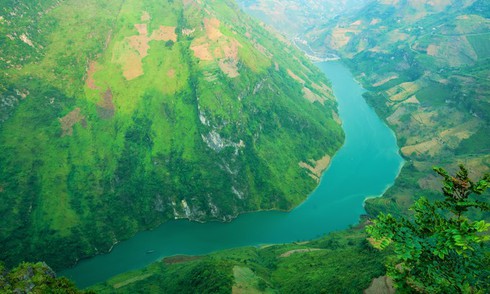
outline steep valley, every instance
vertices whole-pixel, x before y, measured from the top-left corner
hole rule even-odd
[[[23,260],[32,261],[43,260],[56,269],[70,265],[82,258],[108,251],[114,243],[171,219],[184,218],[196,221],[229,221],[242,212],[273,209],[288,210],[300,203],[317,184],[319,171],[327,166],[315,166],[317,161],[333,154],[342,145],[343,135],[336,113],[336,105],[328,81],[294,46],[241,12],[233,1],[82,1],[25,1],[9,1],[1,12],[0,131],[0,187],[2,226],[0,233],[0,260],[11,266]]]
[[[490,171],[490,7],[487,0],[347,0],[337,1],[283,0],[176,0],[118,0],[77,2],[72,0],[7,0],[0,13],[0,213],[0,290],[4,262],[9,268],[21,261],[45,261],[57,271],[85,258],[110,251],[116,243],[135,236],[150,247],[119,244],[124,252],[97,257],[64,272],[85,287],[102,280],[83,277],[126,262],[121,256],[134,249],[137,266],[126,265],[125,272],[109,269],[111,278],[87,289],[100,293],[395,293],[384,264],[397,254],[390,250],[381,251],[365,229],[379,213],[413,217],[411,206],[423,195],[432,201],[442,199],[441,180],[431,169],[440,165],[453,174],[461,163],[468,167],[473,180]],[[362,136],[350,141],[347,122],[341,127],[342,102],[336,103],[332,85],[321,72],[326,63],[313,64],[298,47],[320,58],[336,54],[355,77],[360,87],[342,87],[340,91],[360,94],[394,132],[385,127],[393,142],[372,140],[373,136]],[[371,157],[388,157],[399,150],[404,162],[393,186],[389,183],[370,191],[376,177],[388,178],[388,165],[374,164]],[[207,226],[230,221],[227,228],[189,238],[179,225],[172,227],[176,242],[160,242],[171,232],[163,227],[185,222],[179,218],[207,224],[186,223],[181,227]],[[269,212],[274,217],[258,217],[248,225],[235,224],[250,214],[234,219],[241,213],[263,210],[289,211],[303,202],[320,181],[320,186],[302,206],[289,213]],[[284,240],[269,232],[293,234],[305,227],[317,236]],[[358,225],[322,236],[328,227],[343,228],[353,221],[341,219],[354,213],[356,219],[363,212]],[[490,268],[481,266],[482,291],[489,289]],[[357,197],[365,207],[348,205],[345,214],[337,205]],[[333,198],[328,210],[322,210],[316,193]],[[472,209],[469,218],[490,220],[490,213]],[[195,251],[179,244],[195,243],[201,237],[207,245]],[[379,154],[363,152],[363,144],[378,148]],[[355,157],[341,146],[359,148]],[[222,247],[213,237],[232,240]],[[396,171],[401,161],[398,154],[391,167]],[[489,261],[488,241],[481,246]],[[330,187],[333,192],[323,193],[322,185]],[[339,168],[351,169],[350,173],[337,173]],[[235,237],[248,231],[254,237]],[[488,190],[480,198],[489,203]],[[144,241],[153,233],[155,243]],[[346,164],[331,163],[340,157]],[[361,117],[365,113],[348,108]]]
[[[304,22],[306,28],[299,37],[301,44],[312,50],[320,57],[330,53],[338,54],[366,89],[365,98],[396,133],[402,154],[407,161],[394,186],[385,193],[384,197],[367,200],[366,210],[374,216],[381,212],[389,212],[393,214],[406,214],[415,199],[421,196],[438,197],[440,187],[437,176],[432,175],[432,167],[437,164],[455,172],[459,163],[465,164],[473,173],[472,177],[477,177],[490,170],[490,115],[490,84],[488,79],[490,54],[490,26],[488,1],[480,0],[450,1],[415,1],[368,0],[350,4],[341,14],[328,19],[312,18]],[[254,4],[248,4],[248,10],[258,10],[267,15],[271,10],[260,10],[275,4],[274,0],[262,0]],[[277,29],[294,37],[298,32],[287,26],[276,23],[270,23]],[[321,9],[311,13],[331,15],[331,11]],[[303,1],[291,1],[298,5]],[[298,11],[298,19],[304,13]],[[308,5],[301,5],[305,10]]]

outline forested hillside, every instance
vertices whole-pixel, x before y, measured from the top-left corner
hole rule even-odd
[[[330,158],[343,142],[343,135],[336,113],[336,105],[328,83],[320,72],[292,46],[241,12],[233,1],[114,0],[104,1],[53,1],[7,0],[0,10],[0,212],[2,216],[0,235],[0,259],[10,267],[23,260],[34,261],[43,260],[55,269],[72,264],[79,259],[108,251],[114,243],[173,218],[185,218],[197,221],[217,220],[228,221],[241,212],[265,209],[289,209],[300,203],[318,182],[317,171],[325,169]]]

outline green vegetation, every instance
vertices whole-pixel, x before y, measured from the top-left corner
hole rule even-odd
[[[0,259],[10,267],[22,260],[44,260],[57,269],[92,255],[108,251],[115,242],[174,218],[198,220],[230,220],[241,212],[262,209],[288,209],[301,202],[317,183],[310,173],[297,163],[314,161],[337,150],[344,138],[330,111],[336,108],[323,75],[293,47],[239,11],[233,1],[121,1],[53,1],[7,0],[0,14],[0,213],[3,222],[0,232]],[[308,15],[285,18],[286,22],[307,22],[307,39],[315,51],[339,53],[367,90],[366,99],[396,132],[406,164],[395,184],[383,197],[366,201],[366,210],[371,216],[388,212],[395,217],[382,215],[371,232],[384,243],[391,241],[394,253],[373,251],[362,230],[349,230],[306,243],[235,249],[200,257],[172,257],[141,270],[125,273],[93,288],[96,292],[140,292],[217,293],[235,290],[261,293],[344,292],[358,293],[367,288],[374,278],[385,274],[385,257],[390,254],[388,271],[402,287],[448,292],[488,290],[488,247],[482,247],[486,222],[469,220],[490,219],[490,214],[467,206],[487,206],[481,202],[464,201],[451,202],[453,178],[439,169],[446,181],[446,200],[442,202],[437,178],[427,173],[435,163],[453,172],[458,163],[464,163],[478,178],[490,169],[490,90],[488,79],[490,61],[488,0],[467,0],[456,2],[374,1],[361,10],[338,17],[329,23],[320,17],[315,24]],[[73,287],[65,279],[55,279],[43,265],[23,264],[9,273],[0,267],[0,288],[51,287]],[[33,273],[34,283],[15,285],[26,272]],[[463,169],[455,179],[465,182],[468,175]]]
[[[242,212],[266,209],[290,209],[301,202],[317,183],[308,170],[298,164],[334,154],[344,140],[342,131],[331,115],[336,106],[327,82],[320,72],[292,46],[280,40],[266,28],[242,13],[232,1],[121,1],[22,1],[8,1],[0,13],[0,151],[0,213],[3,219],[0,234],[0,259],[10,267],[22,261],[45,261],[57,270],[81,259],[108,251],[114,243],[174,218],[186,218],[199,221],[215,220],[228,221]]]
[[[484,242],[490,240],[490,236],[484,233],[490,228],[490,224],[482,220],[470,220],[467,216],[468,209],[490,210],[490,206],[478,199],[469,198],[471,194],[481,195],[490,185],[490,174],[486,175],[476,183],[469,179],[468,171],[461,165],[460,170],[455,176],[450,176],[443,168],[435,168],[436,172],[444,177],[443,191],[445,197],[444,201],[429,202],[427,198],[419,198],[411,209],[414,213],[413,220],[405,218],[398,220],[389,214],[381,214],[367,230],[378,243],[381,250],[391,245],[394,249],[395,255],[391,257],[388,266],[388,274],[395,282],[398,290],[409,293],[413,291],[424,293],[483,293],[490,288],[490,272],[488,265],[488,258],[485,254]]]
[[[0,292],[5,294],[14,293],[84,293],[94,293],[91,291],[79,291],[71,281],[63,277],[57,279],[54,272],[44,263],[38,263],[34,264],[30,263],[23,263],[9,271],[0,263]]]
[[[383,264],[385,254],[372,248],[366,240],[366,234],[358,228],[330,235],[310,242],[279,245],[264,246],[260,248],[248,247],[228,250],[201,257],[178,256],[166,258],[143,269],[119,275],[104,283],[89,288],[99,293],[125,293],[146,292],[173,293],[231,293],[231,291],[250,293],[359,293],[368,288],[373,278],[383,275],[385,271]]]
[[[306,38],[314,50],[328,52],[335,51],[351,69],[366,89],[365,98],[395,132],[406,163],[394,185],[381,198],[369,199],[366,203],[366,211],[373,216],[381,212],[397,215],[407,215],[410,207],[418,197],[424,195],[435,201],[439,196],[437,178],[429,174],[434,164],[455,172],[458,164],[465,164],[477,178],[490,170],[490,158],[489,154],[490,138],[487,134],[490,126],[490,87],[487,79],[490,69],[490,53],[488,45],[490,24],[485,0],[452,2],[426,1],[419,2],[401,1],[372,1],[362,9],[345,14],[329,22],[324,21],[308,31]],[[480,213],[488,218],[489,213]]]

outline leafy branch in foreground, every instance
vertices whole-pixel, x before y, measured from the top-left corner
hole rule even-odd
[[[488,232],[490,224],[483,220],[473,221],[464,215],[471,208],[489,211],[489,205],[484,202],[470,198],[471,194],[482,195],[490,185],[490,175],[486,175],[480,180],[474,183],[468,176],[468,170],[460,164],[460,169],[455,176],[451,176],[443,168],[433,168],[436,172],[444,178],[442,189],[445,197],[444,201],[436,201],[432,204],[427,198],[421,197],[411,209],[414,213],[413,218],[396,219],[389,214],[381,214],[366,229],[381,250],[388,247],[393,249],[395,254],[387,264],[387,273],[394,281],[399,292],[445,293],[484,293],[490,289],[490,274],[488,270],[488,259],[485,255],[484,242],[490,239]]]

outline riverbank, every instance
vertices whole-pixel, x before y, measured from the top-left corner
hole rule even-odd
[[[358,222],[359,216],[365,213],[362,205],[367,195],[380,195],[396,178],[402,162],[393,133],[377,116],[372,108],[367,105],[362,96],[365,91],[354,80],[347,68],[338,61],[316,64],[332,81],[334,92],[339,102],[339,113],[346,136],[344,145],[331,160],[330,167],[324,172],[319,185],[307,200],[290,212],[273,211],[242,214],[230,223],[197,223],[184,220],[170,221],[151,231],[138,233],[135,237],[117,244],[111,253],[82,261],[75,267],[60,273],[72,279],[82,288],[105,280],[114,275],[143,267],[166,256],[181,254],[192,255],[200,255],[228,248],[266,244],[274,244],[310,240],[336,230],[344,229]],[[152,254],[145,254],[149,249],[156,251]]]

